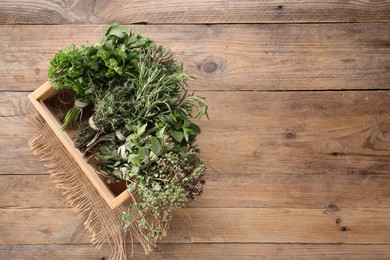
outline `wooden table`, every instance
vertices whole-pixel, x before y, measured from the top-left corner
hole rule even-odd
[[[191,89],[206,97],[210,105],[210,120],[200,121],[203,132],[198,141],[208,165],[207,183],[204,195],[185,209],[177,211],[168,234],[149,259],[390,259],[390,1],[338,1],[334,0],[312,1],[195,0],[137,1],[76,1],[2,0],[0,7],[0,259],[102,259],[110,253],[108,245],[99,250],[90,245],[82,224],[50,179],[42,163],[29,150],[27,142],[34,134],[34,130],[26,121],[35,111],[27,99],[27,95],[47,80],[47,70],[51,56],[70,43],[97,42],[111,22],[137,26],[143,34],[170,48],[184,64],[185,70],[197,78],[189,83]],[[144,259],[142,248],[135,244],[134,259]]]

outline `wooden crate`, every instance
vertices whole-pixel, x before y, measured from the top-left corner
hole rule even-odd
[[[111,208],[115,208],[123,203],[127,199],[130,197],[130,193],[125,189],[116,196],[114,192],[114,188],[109,186],[105,181],[100,174],[97,173],[93,166],[84,159],[82,153],[75,147],[73,142],[68,133],[61,129],[61,124],[57,118],[52,113],[44,102],[56,94],[58,92],[53,87],[49,81],[48,81],[29,95],[29,99],[65,147],[72,156],[100,194]]]

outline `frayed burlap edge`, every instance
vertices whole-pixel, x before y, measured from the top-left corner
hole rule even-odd
[[[79,218],[86,218],[84,223],[85,227],[90,233],[90,241],[99,248],[103,243],[110,243],[112,250],[111,260],[118,260],[127,259],[126,244],[126,233],[130,234],[130,239],[132,244],[134,238],[141,244],[146,254],[150,253],[156,245],[154,241],[150,241],[144,231],[139,229],[135,221],[145,216],[135,213],[131,213],[133,221],[127,233],[123,228],[122,212],[128,212],[129,207],[138,199],[133,196],[115,209],[111,209],[97,191],[78,165],[41,116],[38,115],[31,118],[32,125],[36,128],[38,133],[29,141],[30,148],[34,151],[34,154],[38,156],[44,161],[53,182],[56,184],[57,188],[62,189],[64,194]],[[165,222],[163,236],[165,236],[169,225]]]

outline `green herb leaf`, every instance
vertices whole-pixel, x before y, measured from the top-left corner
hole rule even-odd
[[[129,192],[133,192],[136,188],[137,184],[136,186],[136,183],[132,183],[128,185],[127,188]]]
[[[113,24],[110,28],[106,34],[106,36],[115,36],[119,38],[124,38],[127,34],[127,28],[119,25],[120,24]]]
[[[149,156],[150,152],[149,148],[145,147],[141,147],[139,150],[139,154],[140,158],[141,161],[145,159]]]
[[[180,143],[182,141],[184,137],[184,133],[180,131],[172,130],[170,133],[170,134],[176,141]]]
[[[114,166],[118,166],[122,163],[120,161],[116,161],[114,164]]]
[[[153,151],[151,151],[150,155],[152,158],[151,157],[152,161],[157,161],[158,157]]]
[[[187,128],[191,126],[192,124],[192,122],[190,120],[186,119],[185,118],[183,125],[184,128]]]
[[[140,127],[137,132],[137,134],[139,137],[144,134],[147,126],[147,123],[146,123]]]
[[[199,126],[193,123],[188,127],[192,130],[192,133],[197,135],[197,134],[201,133],[201,130]]]
[[[189,133],[191,133],[191,129],[183,127],[183,134],[186,141],[187,142],[189,142]]]
[[[161,151],[162,147],[162,145],[158,138],[156,137],[152,137],[151,140],[151,150],[155,155],[159,155]]]
[[[166,124],[164,127],[157,131],[156,136],[159,138],[163,138],[161,137],[165,134],[166,128]]]
[[[133,176],[138,174],[140,170],[141,169],[137,166],[132,166],[131,171],[131,175]]]
[[[127,39],[126,44],[129,45],[132,43],[136,42],[136,41],[138,37],[138,31],[135,29],[134,28],[131,32],[130,38],[129,36]]]
[[[130,154],[128,157],[128,162],[133,164],[134,165],[139,166],[140,164],[140,155],[138,154]]]
[[[127,222],[131,222],[132,221],[132,217],[129,213],[125,212],[122,212],[122,217],[123,221]]]

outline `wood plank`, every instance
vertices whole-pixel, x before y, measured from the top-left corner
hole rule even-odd
[[[28,114],[34,113],[36,110],[35,110],[30,102],[28,102],[27,97],[28,93],[1,92],[3,93],[0,93],[0,117],[7,117],[24,116]]]
[[[77,236],[80,231],[84,234],[84,228],[81,220],[78,220],[75,213],[70,209],[60,209],[52,210],[42,209],[6,210],[0,209],[0,229],[3,240],[0,244],[11,244],[48,243],[69,243],[73,242],[73,236]],[[32,242],[34,241],[42,241],[40,242]]]
[[[341,174],[311,174],[305,175],[284,173],[276,174],[259,173],[255,174],[237,173],[219,173],[210,168],[206,177],[207,183],[204,194],[193,203],[188,204],[188,208],[224,208],[247,207],[281,208],[285,207],[294,208],[326,209],[359,208],[390,208],[390,195],[389,188],[390,178],[389,174],[377,174],[369,175],[353,174],[347,175]],[[48,175],[28,175],[0,175],[0,193],[3,197],[0,201],[0,208],[65,208],[70,207],[62,195],[61,191],[56,189]],[[288,192],[285,191],[288,186]]]
[[[367,175],[388,173],[390,166],[389,134],[390,110],[388,103],[390,91],[363,91],[339,92],[238,92],[197,92],[206,97],[210,105],[211,119],[199,121],[203,131],[198,141],[202,149],[202,153],[210,168],[221,173],[236,173],[257,174],[261,172],[271,174],[287,173],[302,174],[358,174]],[[17,168],[22,175],[24,170],[14,164],[16,158],[23,156],[28,160],[37,161],[28,150],[27,141],[33,134],[32,128],[20,117],[6,117],[0,117],[2,128],[0,128],[0,149],[3,163],[9,165],[3,169],[2,174],[12,174]],[[25,102],[25,94],[21,94],[19,102]],[[0,107],[1,112],[8,109]],[[7,111],[0,114],[7,115]]]
[[[27,144],[28,141],[34,134],[33,130],[30,124],[27,120],[28,116],[35,112],[33,107],[27,99],[27,93],[22,93],[4,92],[0,94],[0,123],[1,127],[0,134],[0,158],[1,170],[0,174],[21,174],[29,174],[33,173],[28,169],[39,170],[37,169],[44,170],[42,166],[33,155]],[[23,162],[23,167],[17,167],[21,165],[20,161]]]
[[[325,208],[331,205],[341,208],[389,207],[390,164],[389,137],[390,108],[387,104],[390,97],[390,92],[386,91],[347,92],[238,92],[200,92],[209,100],[211,119],[199,122],[203,131],[198,141],[202,149],[202,155],[208,166],[206,193],[192,207],[274,207],[294,207]],[[23,188],[27,192],[24,196],[28,196],[31,189],[40,185],[36,183],[41,178],[27,175],[44,174],[45,169],[39,159],[33,155],[26,143],[34,133],[33,128],[26,122],[23,113],[30,113],[20,108],[26,102],[26,93],[2,93],[8,102],[0,102],[0,160],[2,167],[0,174],[5,175],[23,174],[31,184]],[[5,196],[1,203],[2,207],[50,207],[54,205],[61,205],[59,201],[33,201],[34,196],[41,198],[45,196],[46,189],[42,189],[42,194],[36,193],[33,197],[14,202],[12,192]],[[5,185],[3,189],[7,190],[7,179],[3,179]],[[20,115],[13,116],[16,111],[22,111]],[[289,193],[285,195],[285,187],[289,187]],[[9,182],[17,181],[10,176]],[[49,184],[47,178],[45,184]]]
[[[143,34],[170,48],[184,64],[185,70],[198,79],[190,81],[190,88],[198,90],[318,90],[341,89],[390,89],[390,68],[388,59],[390,52],[390,34],[382,33],[390,30],[390,23],[384,24],[288,24],[278,25],[272,24],[250,25],[200,25],[138,26]],[[71,43],[79,44],[98,41],[108,26],[77,25],[49,26],[38,25],[36,26],[0,26],[0,52],[3,57],[0,61],[0,91],[32,91],[47,80],[47,70],[50,59],[55,52]]]
[[[36,113],[36,110],[28,100],[27,95],[30,93],[20,92],[0,92],[0,99],[0,163],[1,167],[0,174],[20,174],[24,175],[33,174],[45,174],[46,170],[38,157],[34,156],[27,143],[35,134],[35,130],[29,121],[32,116]]]
[[[50,175],[0,175],[0,192],[2,198],[0,204],[0,208],[70,208],[70,205],[66,201],[62,194],[61,190],[57,189],[50,179]]]
[[[203,131],[198,140],[203,155],[207,160],[209,166],[222,173],[235,173],[239,172],[252,173],[264,172],[277,174],[282,172],[303,174],[312,173],[322,174],[335,173],[346,174],[355,173],[369,175],[373,171],[379,173],[388,173],[390,168],[389,132],[390,110],[388,103],[390,99],[390,91],[353,91],[351,92],[280,92],[276,93],[252,92],[200,92],[206,97],[211,107],[210,111],[211,119],[201,121],[200,125]]]
[[[114,22],[127,23],[171,24],[216,23],[286,23],[329,22],[389,22],[390,2],[386,0],[382,1],[341,1],[333,0],[311,1],[307,0],[297,1],[252,1],[248,0],[236,1],[232,0],[226,1],[219,0],[205,1],[180,1],[166,0],[162,6],[160,1],[124,1],[98,2],[90,0],[86,1],[67,1],[61,2],[29,0],[25,1],[19,0],[15,1],[7,0],[1,2],[0,7],[1,12],[0,19],[0,24],[75,24],[86,23],[105,24]]]
[[[6,116],[0,117],[0,123],[1,127],[0,134],[0,163],[1,167],[0,174],[20,174],[24,175],[33,174],[45,174],[46,169],[44,168],[43,164],[32,152],[27,143],[32,138],[36,131],[28,121],[28,116],[24,115],[18,116]]]
[[[149,256],[144,256],[141,246],[135,243],[133,258],[138,259],[209,259],[213,260],[222,259],[295,259],[299,260],[312,259],[314,254],[317,259],[353,259],[379,260],[384,259],[388,260],[390,253],[390,249],[389,245],[361,245],[339,244],[338,245],[326,244],[321,245],[315,244],[260,244],[256,243],[248,244],[243,243],[231,244],[159,244],[155,251]],[[28,259],[33,260],[48,259],[67,259],[72,258],[80,260],[103,259],[108,259],[110,252],[110,247],[104,244],[100,250],[93,247],[92,245],[84,244],[77,245],[73,244],[64,245],[48,244],[43,245],[0,245],[0,258],[4,259],[23,260]],[[129,256],[132,249],[128,244],[127,249]]]
[[[358,244],[390,244],[390,209],[344,209],[340,210],[302,209],[226,208],[218,209],[214,208],[206,209],[202,208],[192,209],[176,210],[167,238],[162,239],[162,243],[260,243],[335,243]],[[0,244],[51,244],[88,243],[87,234],[81,235],[82,221],[76,219],[75,215],[71,209],[0,209],[0,226],[2,233]]]

